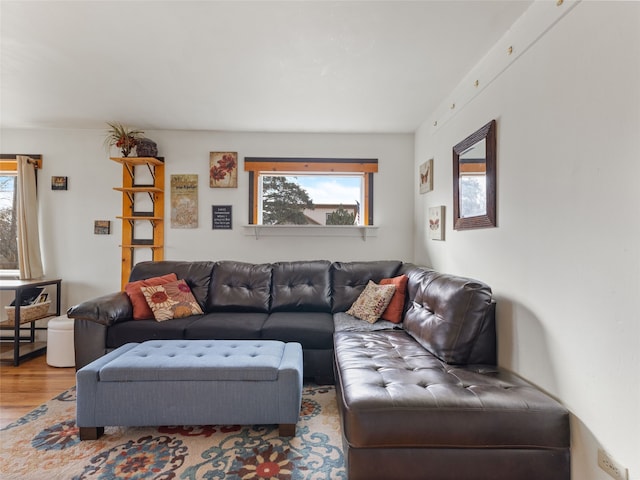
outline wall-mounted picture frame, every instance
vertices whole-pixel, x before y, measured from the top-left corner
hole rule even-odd
[[[419,170],[419,190],[420,194],[424,194],[433,190],[433,166],[434,160],[430,159],[420,165]]]
[[[428,210],[428,235],[430,239],[435,240],[443,241],[445,228],[444,222],[445,218],[445,206],[437,206],[435,207],[430,207]]]
[[[95,220],[94,223],[94,234],[97,235],[109,235],[111,232],[111,221],[107,220]]]
[[[232,205],[212,205],[212,229],[228,230],[232,229]]]
[[[68,177],[66,176],[52,176],[51,179],[51,189],[54,190],[67,190],[68,188]]]
[[[171,228],[182,228],[186,229],[198,227],[198,174],[177,174],[171,176],[170,182],[171,188],[171,218],[170,220]]]
[[[238,169],[237,152],[210,152],[210,163],[209,167],[210,187],[213,188],[237,188],[237,173]]]

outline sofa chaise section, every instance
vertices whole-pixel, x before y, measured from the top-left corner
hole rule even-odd
[[[336,332],[334,340],[337,403],[341,414],[344,450],[349,480],[401,478],[408,480],[419,479],[511,480],[570,479],[570,443],[568,411],[552,398],[517,376],[495,365],[495,319],[490,287],[480,282],[424,269],[409,268],[408,294],[410,298],[404,318],[402,330],[370,332]]]

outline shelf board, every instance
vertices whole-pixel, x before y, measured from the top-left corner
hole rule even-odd
[[[20,356],[25,358],[44,351],[46,350],[46,342],[42,341],[37,341],[32,343],[25,343],[21,342],[19,347],[20,351]],[[8,361],[13,361],[13,357],[14,353],[12,349],[4,351],[0,355],[0,360],[5,362]]]
[[[111,160],[122,164],[126,164],[134,166],[141,165],[164,165],[164,160],[160,158],[150,157],[110,157]]]
[[[125,245],[120,245],[120,247],[125,248],[147,248],[156,249],[163,248],[163,245],[159,245],[139,244],[129,244]]]
[[[157,193],[163,193],[164,190],[156,187],[150,186],[138,187],[113,187],[114,190],[126,193],[146,193],[150,192]]]
[[[245,235],[255,236],[256,240],[262,237],[275,237],[279,236],[298,237],[302,237],[306,236],[311,237],[359,237],[365,241],[370,237],[377,237],[378,226],[360,225],[260,225],[244,225]]]
[[[163,221],[163,217],[157,216],[117,216],[116,218],[123,220],[127,220],[131,221],[131,220],[158,221]]]

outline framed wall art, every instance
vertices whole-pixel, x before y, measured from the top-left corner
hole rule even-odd
[[[95,220],[94,223],[94,234],[97,235],[109,235],[111,232],[111,221],[107,220]]]
[[[211,188],[237,188],[237,173],[238,169],[237,152],[210,152],[210,168],[209,172]]]
[[[171,228],[198,228],[198,174],[177,174],[171,176]]]
[[[212,205],[212,229],[232,230],[232,205]]]
[[[438,206],[434,207],[430,207],[428,210],[428,226],[429,230],[428,235],[430,239],[437,240],[444,240],[444,228],[445,210],[445,206]]]
[[[54,190],[67,190],[68,188],[68,177],[66,176],[52,176],[51,179],[51,189]]]
[[[430,159],[419,166],[419,190],[420,194],[424,194],[433,190],[433,159]]]

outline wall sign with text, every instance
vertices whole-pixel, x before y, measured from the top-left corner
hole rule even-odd
[[[232,205],[212,205],[212,229],[225,229],[232,230]]]

